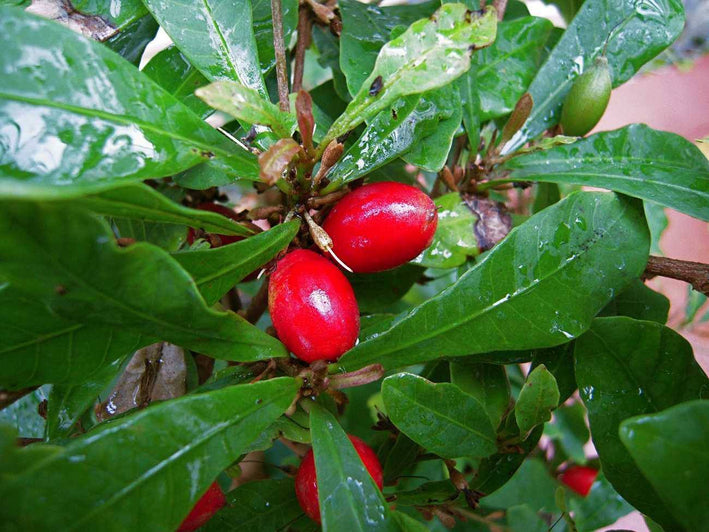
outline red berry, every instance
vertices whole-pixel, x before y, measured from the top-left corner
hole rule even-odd
[[[178,528],[177,532],[191,532],[201,527],[209,521],[214,514],[226,504],[226,499],[221,489],[215,481],[210,486],[204,494],[199,500]]]
[[[435,204],[427,195],[415,187],[395,182],[377,182],[360,187],[347,195],[335,205],[322,226],[332,239],[334,253],[355,272],[369,273],[395,268],[414,258],[431,244],[437,225],[437,213]]]
[[[237,215],[233,210],[225,206],[219,204],[206,202],[197,206],[197,209],[218,213],[231,219],[239,222]],[[230,235],[214,234],[220,242],[220,244],[213,244],[213,247],[217,247],[233,243],[241,240],[245,237]],[[196,232],[194,228],[190,227],[186,237],[188,244],[192,245],[196,238]]]
[[[271,319],[280,339],[295,356],[309,363],[319,360],[333,361],[354,345],[359,333],[359,311],[353,290],[348,280],[334,264],[315,252],[301,249],[289,253],[277,263],[275,272],[271,275],[268,294]]]
[[[295,481],[296,495],[302,509],[309,517],[319,523],[321,521],[318,497],[318,491],[314,455],[311,448],[302,461],[297,473]],[[381,491],[383,484],[382,468],[374,450],[360,439],[352,435],[348,436],[364,465]]]
[[[562,473],[559,477],[560,481],[574,491],[584,497],[588,495],[595,480],[598,474],[598,471],[592,468],[583,466],[571,466]]]

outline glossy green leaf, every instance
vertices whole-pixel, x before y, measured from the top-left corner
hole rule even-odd
[[[465,393],[454,384],[446,383],[436,384],[416,375],[401,373],[386,378],[382,384],[382,394],[387,413],[392,422],[404,433],[424,448],[444,458],[454,458],[463,456],[482,457],[491,455],[496,452],[495,430],[482,404],[474,397]]]
[[[460,99],[460,105],[462,112],[462,122],[468,138],[471,155],[477,154],[480,141],[480,124],[481,126],[480,97],[477,82],[477,76],[478,70],[476,62],[472,62],[470,69],[457,80],[454,85],[458,88]]]
[[[559,201],[561,198],[560,190],[558,185],[554,183],[549,183],[539,182],[535,188],[536,190],[534,202],[532,206],[532,213],[536,213],[553,204]]]
[[[3,503],[0,509],[2,521],[17,529],[131,530],[144,529],[166,530],[175,529],[218,474],[240,456],[242,449],[289,406],[301,384],[297,379],[281,378],[253,384],[226,388],[206,394],[192,395],[161,403],[103,425],[81,437],[72,440],[67,446],[28,470],[6,476],[0,487]],[[82,490],[56,489],[67,482],[82,486]],[[41,511],[37,511],[37,501],[43,501]]]
[[[252,16],[252,25],[258,51],[258,57],[260,61],[261,69],[264,74],[270,71],[275,65],[275,57],[273,41],[273,25],[271,9],[271,0],[251,0]],[[281,0],[281,6],[283,25],[284,41],[287,48],[291,41],[292,36],[296,28],[298,17],[298,0]]]
[[[309,421],[308,414],[299,409],[289,416],[283,415],[277,419],[268,427],[249,445],[244,449],[244,453],[248,453],[256,451],[264,451],[271,448],[276,440],[282,437],[290,441],[300,443],[307,444],[311,444],[311,437],[309,429]]]
[[[645,213],[650,231],[652,240],[651,241],[651,254],[658,255],[665,255],[660,247],[660,240],[664,231],[667,229],[668,223],[668,219],[664,207],[653,202],[645,201],[644,203]]]
[[[513,532],[548,532],[549,528],[539,515],[526,504],[510,506],[506,511],[506,518],[509,529]]]
[[[654,130],[644,125],[635,124],[618,130],[596,134],[570,145],[564,145],[514,158],[502,166],[511,171],[504,181],[538,181],[577,184],[610,189],[667,206],[703,220],[709,221],[709,162],[697,147],[679,135]]]
[[[340,367],[350,370],[376,362],[392,368],[446,356],[461,356],[507,349],[516,350],[546,347],[562,344],[585,331],[596,313],[611,299],[612,295],[643,271],[648,255],[649,240],[640,203],[613,194],[581,192],[570,195],[561,202],[537,214],[515,229],[477,265],[469,270],[447,289],[406,313],[399,315],[388,329],[362,341],[339,360]],[[528,319],[531,315],[535,317],[533,326]]]
[[[206,305],[189,275],[164,251],[149,244],[137,243],[125,248],[118,247],[107,224],[81,209],[54,203],[41,204],[15,202],[4,204],[0,210],[0,229],[8,236],[0,241],[0,278],[8,279],[18,288],[45,303],[60,317],[85,323],[119,327],[124,331],[145,334],[218,358],[247,361],[286,355],[283,345],[235,314],[214,311]]]
[[[412,490],[402,491],[397,492],[395,501],[398,506],[423,506],[441,504],[454,501],[458,497],[459,493],[450,480],[447,479],[442,481],[427,482]]]
[[[518,427],[522,433],[526,433],[536,426],[551,420],[551,411],[558,406],[560,394],[554,376],[548,371],[544,365],[540,365],[531,371],[524,384],[515,405],[515,415]]]
[[[488,48],[481,50],[472,57],[477,67],[477,85],[480,101],[481,121],[504,116],[511,113],[520,97],[525,93],[538,69],[542,56],[543,47],[549,36],[553,24],[546,19],[534,17],[527,17],[509,21],[501,22],[498,27],[498,33],[494,43]]]
[[[119,373],[123,366],[124,359],[120,358],[105,366],[81,384],[71,385],[53,385],[48,398],[46,436],[50,440],[69,437],[78,420],[91,406],[97,402],[101,393],[109,386],[111,382]]]
[[[260,93],[264,98],[268,98],[261,70],[252,24],[251,2],[247,0],[143,0],[146,6],[181,51],[204,76],[211,81],[225,80],[238,81],[247,87]]]
[[[683,403],[657,413],[635,417],[624,421],[620,426],[620,438],[635,462],[673,515],[688,530],[705,530],[709,521],[709,508],[706,503],[706,479],[709,475],[709,450],[706,445],[709,440],[709,400]]]
[[[480,252],[480,247],[475,232],[475,228],[478,218],[461,198],[460,194],[453,192],[439,197],[434,200],[438,214],[438,225],[431,245],[412,261],[415,263],[430,268],[453,268],[463,265],[469,257],[477,256]]]
[[[551,348],[539,349],[533,350],[531,354],[532,369],[543,364],[547,369],[553,375],[558,387],[560,395],[559,404],[563,403],[577,390],[577,386],[575,377],[573,352],[574,350],[574,341]]]
[[[310,414],[310,423],[318,485],[319,504],[324,531],[377,529],[384,531],[399,530],[384,498],[363,464],[347,436],[331,413],[319,405],[313,405]]]
[[[136,19],[126,25],[114,36],[105,43],[108,47],[135,65],[139,65],[148,44],[155,39],[159,26],[152,16],[145,10],[146,15]]]
[[[239,180],[245,180],[254,182],[259,180],[259,167],[257,157],[249,152],[245,158],[240,152],[239,154],[223,157],[217,157],[193,167],[175,177],[174,182],[183,187],[201,190],[234,183]]]
[[[0,59],[6,71],[0,91],[0,143],[5,147],[0,157],[0,196],[46,198],[74,195],[108,188],[122,182],[166,176],[186,169],[217,155],[235,154],[246,161],[254,156],[232,145],[186,107],[127,62],[100,44],[90,41],[59,25],[27,14],[17,9],[0,7],[0,31],[5,36],[6,44],[0,52]]]
[[[227,505],[214,515],[200,530],[218,532],[226,530],[247,530],[251,532],[270,532],[286,528],[289,524],[297,519],[303,512],[295,496],[295,486],[292,478],[276,480],[257,480],[241,485],[227,494]]]
[[[341,0],[338,4],[341,12],[342,20],[342,33],[340,39],[340,65],[346,77],[350,94],[356,94],[373,69],[380,50],[390,39],[392,30],[397,27],[407,27],[417,20],[430,16],[441,5],[440,1],[435,0],[409,5],[399,5],[382,7],[375,4],[367,4],[354,0]]]
[[[126,238],[138,242],[147,242],[155,245],[170,252],[176,251],[185,243],[188,230],[186,226],[174,224],[168,224],[152,222],[147,222],[136,219],[111,217],[108,220],[117,238]]]
[[[634,508],[617,493],[601,471],[597,477],[589,493],[585,498],[569,492],[568,506],[573,515],[579,531],[593,531],[612,525],[620,518],[634,511]]]
[[[694,359],[690,344],[676,332],[655,322],[633,320],[625,317],[597,318],[588,332],[577,340],[575,351],[577,380],[582,398],[588,411],[592,437],[607,478],[619,493],[639,510],[650,516],[664,527],[672,530],[679,526],[662,499],[635,464],[618,435],[618,427],[623,420],[635,415],[652,414],[679,403],[709,395],[709,380]]]
[[[518,504],[526,504],[535,511],[552,512],[556,510],[555,498],[554,496],[558,483],[550,476],[545,463],[538,458],[532,458],[525,461],[508,482],[502,487],[481,500],[481,504],[487,507],[498,508],[505,508]]]
[[[205,249],[175,253],[173,257],[193,278],[202,296],[209,305],[213,304],[237,283],[275,257],[281,250],[285,249],[297,233],[299,226],[299,221],[292,221],[286,224],[281,224],[269,230],[239,242],[217,248]]]
[[[265,99],[256,91],[240,83],[225,80],[216,82],[196,90],[196,96],[215,109],[222,111],[241,121],[252,124],[268,126],[280,137],[290,137],[295,130],[297,124],[294,116],[281,110],[269,101]]]
[[[3,285],[0,291],[0,387],[16,389],[47,383],[68,384],[79,384],[93,376],[105,366],[129,354],[149,340],[131,331],[124,331],[116,325],[87,325],[81,322],[66,319],[55,314],[40,300],[9,285]]]
[[[176,98],[181,101],[194,112],[200,116],[207,116],[213,112],[208,105],[197,98],[194,93],[197,88],[207,85],[208,81],[189,61],[178,48],[173,45],[157,53],[147,64],[143,69],[143,72]]]
[[[386,311],[390,306],[400,300],[418,280],[422,277],[424,270],[417,266],[408,264],[388,271],[371,274],[351,274],[347,276],[354,290],[360,312],[371,313]]]
[[[381,450],[378,455],[382,456],[383,476],[383,481],[385,485],[392,483],[398,482],[400,476],[404,474],[408,469],[415,465],[418,456],[421,448],[418,444],[402,433],[396,435],[396,439],[390,450],[386,455],[382,455]]]
[[[247,236],[252,234],[251,230],[218,213],[202,210],[188,208],[174,202],[148,185],[137,183],[122,186],[109,190],[73,199],[70,204],[81,206],[98,214],[114,217],[125,218],[148,222],[157,222],[199,227],[207,231],[221,234]]]
[[[331,140],[349,131],[388,107],[397,99],[412,94],[417,94],[439,88],[449,83],[468,70],[473,48],[487,46],[495,39],[496,19],[494,9],[488,9],[484,15],[471,14],[462,4],[445,4],[429,19],[423,19],[412,24],[403,34],[386,44],[380,51],[374,69],[359,89],[345,111],[335,122],[323,141],[325,145]]]
[[[464,392],[476,398],[484,408],[495,428],[499,426],[503,416],[510,407],[510,385],[503,365],[483,364],[450,363],[450,370],[451,383],[458,387]]]
[[[568,456],[577,464],[585,464],[586,460],[584,448],[590,437],[590,433],[585,421],[586,417],[586,410],[582,403],[575,402],[570,405],[560,407],[554,411],[554,420],[552,425],[547,425],[547,427],[554,427],[555,431],[549,431],[552,438],[556,439]]]
[[[667,322],[670,304],[668,298],[662,294],[654,291],[639,279],[633,281],[628,287],[621,292],[599,313],[599,317],[610,316],[625,316],[640,320],[654,321],[663,324]]]
[[[405,513],[399,511],[395,511],[391,513],[398,526],[400,530],[410,532],[427,532],[429,529],[427,525]]]
[[[45,385],[34,390],[21,397],[2,409],[0,412],[0,426],[12,426],[17,432],[19,437],[26,438],[31,438],[44,439],[46,430],[46,421],[39,413],[40,405],[47,399],[52,387],[51,385]]]
[[[534,107],[525,125],[503,149],[503,154],[512,152],[547,129],[558,123],[564,99],[576,77],[591,65],[595,57],[605,52],[612,72],[613,87],[617,87],[632,77],[641,67],[674,41],[680,34],[684,25],[684,10],[680,0],[661,0],[650,2],[634,0],[587,0],[560,39],[529,87],[529,91],[534,101]]]

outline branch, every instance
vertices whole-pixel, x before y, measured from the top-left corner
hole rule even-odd
[[[6,390],[0,390],[0,410],[5,408],[21,398],[37,389],[40,386],[35,386],[26,388],[14,391]]]
[[[701,263],[668,258],[664,257],[650,256],[644,274],[645,278],[650,278],[658,275],[686,282],[692,285],[695,290],[709,296],[709,265]]]
[[[310,36],[312,24],[311,11],[307,5],[303,4],[299,8],[299,15],[297,27],[297,32],[298,36],[297,40],[295,56],[294,77],[292,91],[296,93],[302,89],[302,84],[304,72],[304,68],[305,54],[307,49],[310,45]]]
[[[507,0],[494,0],[493,5],[495,8],[497,12],[498,16],[498,21],[502,21],[504,17],[507,5]]]
[[[285,112],[289,112],[290,109],[288,96],[289,92],[287,70],[287,64],[283,31],[283,21],[281,0],[271,0],[274,45],[279,102],[280,109]]]

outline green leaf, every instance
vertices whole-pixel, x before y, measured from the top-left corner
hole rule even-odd
[[[667,297],[653,290],[647,286],[641,280],[637,279],[630,283],[628,287],[621,292],[599,313],[598,317],[613,316],[625,316],[640,320],[654,321],[663,324],[667,322],[670,304]]]
[[[661,0],[651,3],[634,0],[587,0],[566,30],[529,87],[529,91],[534,101],[534,107],[525,125],[502,150],[503,155],[514,151],[528,141],[558,123],[563,102],[575,79],[593,63],[594,58],[602,53],[606,54],[612,74],[613,87],[617,87],[629,79],[647,62],[672,43],[680,34],[684,26],[684,9],[680,0]]]
[[[496,452],[495,430],[483,406],[476,398],[463,392],[457,386],[447,383],[436,384],[416,375],[401,373],[386,378],[382,384],[382,394],[387,413],[392,422],[405,434],[427,450],[444,458],[454,458],[463,456],[484,457]]]
[[[147,185],[139,183],[122,186],[95,194],[91,194],[71,200],[71,205],[76,205],[84,207],[98,214],[149,222],[157,222],[199,227],[207,231],[221,234],[247,236],[253,234],[251,230],[218,213],[202,210],[188,208],[174,202],[159,192]]]
[[[244,454],[255,451],[263,451],[271,448],[275,440],[282,437],[290,441],[299,443],[310,444],[311,440],[308,415],[302,409],[297,409],[291,416],[282,415],[268,427],[248,446],[243,450]]]
[[[610,189],[669,207],[709,222],[709,161],[696,146],[682,137],[671,133],[657,131],[638,123],[615,131],[599,133],[574,143],[516,157],[503,165],[510,173],[503,181],[538,181],[577,184]]]
[[[354,290],[360,312],[365,313],[384,312],[393,304],[400,300],[423,274],[423,269],[410,263],[402,266],[388,271],[371,274],[352,274],[346,275]]]
[[[511,113],[520,97],[525,93],[538,69],[541,60],[544,45],[548,38],[553,25],[546,19],[534,17],[526,17],[510,21],[501,22],[498,26],[498,32],[494,43],[488,48],[482,50],[474,55],[473,60],[477,67],[477,83],[482,121],[504,116]]]
[[[558,185],[554,183],[548,183],[540,182],[536,187],[536,192],[534,202],[532,206],[532,213],[536,213],[551,205],[558,202],[561,198],[560,189]]]
[[[286,528],[303,513],[296,498],[294,480],[289,478],[277,480],[258,480],[247,483],[238,487],[227,494],[227,505],[218,512],[200,529],[206,532],[211,531],[215,532],[240,529],[255,532],[270,532]]]
[[[527,504],[510,506],[506,512],[507,526],[514,532],[547,532],[549,528],[539,515],[538,515]]]
[[[173,95],[198,115],[204,117],[213,113],[209,106],[197,98],[194,93],[196,89],[209,83],[207,79],[194,67],[178,48],[173,45],[156,54],[144,67],[143,72],[168,92]]]
[[[554,411],[554,420],[553,425],[558,431],[557,439],[568,456],[577,464],[585,464],[586,460],[584,448],[590,437],[590,433],[586,423],[586,410],[582,403],[575,402],[570,405],[560,407]]]
[[[704,294],[693,289],[691,285],[687,287],[687,298],[684,310],[685,315],[683,321],[685,324],[691,323],[696,318],[697,314],[707,301],[708,297]]]
[[[268,98],[261,70],[252,23],[251,1],[247,0],[180,0],[167,2],[163,0],[143,0],[146,6],[181,51],[204,76],[211,81],[226,80],[237,81],[261,94],[264,99]]]
[[[709,440],[709,402],[705,400],[683,403],[655,414],[638,416],[624,421],[620,426],[620,438],[635,462],[673,515],[688,530],[706,530],[709,518],[709,508],[706,503],[706,479],[709,474],[709,450],[706,445]]]
[[[399,433],[389,452],[384,457],[380,449],[379,455],[382,456],[383,474],[383,480],[384,484],[396,483],[403,474],[410,468],[416,464],[416,460],[421,449],[419,445],[402,433]]]
[[[290,137],[295,130],[297,125],[295,117],[291,114],[282,111],[256,91],[240,83],[225,80],[216,82],[196,90],[196,96],[215,109],[226,113],[239,120],[247,123],[268,126],[280,137]]]
[[[573,194],[557,204],[542,211],[515,229],[477,265],[469,270],[447,289],[406,313],[399,315],[388,329],[361,342],[340,359],[339,365],[349,371],[373,363],[381,363],[388,369],[446,356],[462,356],[499,350],[519,350],[559,345],[584,332],[594,316],[610,299],[615,291],[621,289],[644,270],[648,254],[649,239],[640,204],[615,194],[582,192]],[[535,320],[531,327],[528,317],[532,315]]]
[[[658,255],[664,255],[664,254],[660,247],[660,240],[663,233],[667,228],[668,224],[668,219],[664,207],[653,202],[645,201],[644,204],[645,212],[652,239],[651,244],[651,254]]]
[[[270,0],[251,0],[252,14],[252,25],[258,51],[258,57],[260,61],[261,69],[264,75],[270,71],[275,65],[275,57],[273,41],[273,24]],[[284,40],[287,47],[291,41],[291,38],[296,28],[298,17],[298,0],[281,0]]]
[[[629,504],[615,491],[601,471],[597,477],[588,495],[584,497],[568,492],[569,498],[568,505],[570,510],[573,514],[575,523],[580,531],[588,531],[595,530],[612,525],[620,518],[634,511],[633,507]]]
[[[116,377],[123,367],[124,359],[120,358],[105,366],[81,384],[73,385],[53,385],[49,396],[47,414],[46,437],[51,440],[69,437],[79,419],[97,400],[101,392],[105,390]]]
[[[439,197],[434,200],[438,214],[438,225],[431,245],[412,261],[415,263],[430,268],[454,268],[465,264],[468,258],[477,256],[480,252],[480,246],[475,233],[475,226],[479,219],[461,198],[460,194],[453,192]]]
[[[330,141],[349,131],[361,123],[373,117],[399,98],[436,89],[449,83],[469,69],[472,48],[487,46],[495,39],[496,17],[494,9],[488,9],[483,16],[472,14],[461,4],[445,4],[430,18],[416,21],[401,35],[388,43],[380,50],[374,69],[359,89],[343,114],[335,122],[321,144],[326,146]],[[376,92],[373,86],[380,84],[376,81],[381,79],[381,88]]]
[[[402,512],[398,511],[393,511],[392,515],[400,530],[410,532],[426,532],[430,529],[425,524],[414,518]]]
[[[45,303],[57,314],[66,319],[105,326],[119,327],[124,331],[145,334],[218,358],[247,361],[286,355],[285,349],[280,343],[233,313],[218,312],[208,308],[188,274],[164,251],[149,244],[137,243],[125,248],[118,247],[107,224],[82,210],[55,203],[41,204],[10,202],[0,208],[0,231],[7,235],[0,243],[0,278],[8,279],[18,288]]]
[[[588,332],[575,342],[576,374],[581,396],[587,408],[592,437],[607,478],[619,493],[630,503],[666,528],[674,530],[678,526],[664,502],[635,464],[618,436],[618,427],[623,420],[635,415],[652,414],[679,403],[707,396],[709,392],[709,380],[695,361],[690,344],[676,332],[655,322],[633,320],[625,317],[597,318]]]
[[[11,285],[3,285],[0,289],[0,386],[11,389],[17,389],[46,383],[79,384],[92,377],[105,366],[131,353],[149,340],[133,332],[124,331],[117,325],[91,326],[61,317],[52,312],[43,302]]]
[[[250,274],[276,256],[281,250],[285,249],[298,232],[299,221],[292,221],[286,224],[281,224],[269,230],[239,242],[217,248],[205,249],[175,253],[173,257],[193,278],[205,301],[210,305],[216,302],[231,288]]]
[[[380,50],[390,39],[392,30],[397,27],[409,27],[413,22],[431,15],[442,4],[437,0],[432,0],[412,5],[400,5],[381,7],[375,4],[367,4],[354,0],[341,0],[338,4],[341,12],[342,20],[342,33],[340,39],[340,65],[346,78],[350,94],[356,94],[373,69]]]
[[[100,425],[97,429],[71,441],[66,447],[25,471],[15,474],[6,474],[0,488],[3,504],[0,508],[0,519],[16,529],[164,530],[175,529],[218,474],[240,456],[242,450],[264,428],[284,412],[295,396],[301,382],[295,379],[280,378],[254,384],[232,387],[204,394],[187,396],[155,405],[131,415]],[[57,489],[69,483],[82,489]],[[41,511],[37,511],[37,501],[43,501]],[[16,451],[21,456],[26,450]]]
[[[318,486],[319,501],[323,530],[328,531],[352,529],[357,530],[399,530],[383,496],[367,471],[349,439],[330,412],[317,404],[313,404],[310,415],[310,423]]]
[[[574,341],[551,348],[539,349],[533,350],[531,354],[532,365],[532,369],[543,364],[554,377],[560,393],[560,404],[566,401],[577,389],[574,370],[574,360],[573,356],[574,346]]]
[[[515,415],[518,426],[521,432],[526,434],[537,425],[545,423],[551,419],[551,411],[558,407],[560,395],[554,376],[548,371],[544,365],[539,365],[529,373],[515,405]]]
[[[185,243],[188,231],[188,228],[182,225],[158,223],[126,218],[121,218],[113,217],[108,219],[109,224],[111,225],[117,238],[128,238],[134,241],[147,242],[155,245],[170,252],[178,250]]]
[[[13,426],[21,438],[33,438],[44,439],[46,430],[46,421],[39,413],[40,405],[47,399],[52,387],[49,385],[45,385],[21,397],[8,406],[4,407],[0,412],[0,427],[4,427],[8,425]],[[0,467],[0,479],[3,472]]]
[[[450,370],[451,383],[460,388],[463,392],[476,398],[484,408],[494,427],[498,427],[504,415],[510,406],[510,386],[504,366],[480,363],[476,364],[456,363],[450,363]]]
[[[480,141],[480,128],[481,124],[480,97],[477,82],[477,76],[478,70],[476,62],[472,62],[470,69],[457,80],[453,85],[458,87],[462,112],[462,122],[467,135],[471,152],[471,157],[477,154]]]
[[[6,70],[0,95],[0,139],[5,148],[0,156],[0,197],[29,197],[43,199],[76,195],[108,188],[124,182],[166,176],[186,169],[217,155],[235,154],[239,150],[177,100],[128,63],[100,44],[86,39],[61,26],[12,8],[0,7],[0,29],[7,42],[0,53],[0,59]],[[241,154],[233,155],[247,161],[256,157],[241,149]]]
[[[254,182],[259,180],[259,166],[257,156],[244,152],[226,157],[217,157],[194,167],[174,177],[174,182],[183,187],[201,190],[217,186],[221,186],[234,183],[241,179]],[[242,155],[246,153],[246,158]]]
[[[424,506],[449,503],[457,499],[459,492],[448,478],[441,481],[427,482],[412,490],[404,491],[398,491],[395,499],[397,506]]]
[[[525,461],[508,482],[502,487],[481,500],[482,505],[493,508],[506,508],[518,504],[526,504],[534,511],[554,512],[556,507],[554,494],[558,484],[550,475],[544,462],[537,458],[532,458]]]

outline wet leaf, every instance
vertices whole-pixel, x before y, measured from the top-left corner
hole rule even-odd
[[[706,443],[709,439],[709,401],[690,401],[653,414],[639,416],[624,421],[620,427],[620,438],[635,462],[675,517],[688,530],[700,530],[706,527],[709,511],[706,503],[705,480],[709,474],[709,453]]]
[[[253,360],[285,355],[283,345],[234,314],[214,311],[206,305],[189,275],[164,251],[149,244],[137,243],[125,248],[118,248],[107,224],[81,209],[53,203],[38,204],[13,202],[4,204],[0,212],[0,231],[7,235],[0,243],[0,274],[29,295],[45,303],[58,315],[69,320],[105,326],[120,326],[122,330],[157,338],[218,358]],[[73,243],[70,248],[64,244],[68,241]]]
[[[44,198],[61,197],[105,189],[125,182],[171,175],[218,155],[235,157],[246,163],[255,157],[230,143],[177,100],[132,66],[98,43],[86,39],[63,27],[13,8],[0,7],[0,30],[7,40],[0,53],[5,72],[0,98],[0,140],[5,147],[0,158],[0,196]]]
[[[317,476],[320,509],[324,531],[330,531],[350,529],[361,530],[373,529],[386,531],[399,529],[381,493],[366,469],[348,438],[331,413],[322,407],[313,404],[310,415],[310,423]]]
[[[594,58],[605,51],[612,73],[613,86],[617,87],[629,79],[647,62],[672,43],[680,34],[684,25],[684,10],[680,0],[662,0],[650,3],[633,0],[587,0],[584,4],[538,72],[528,90],[536,104],[526,124],[503,149],[503,154],[512,152],[547,129],[558,123],[564,99],[576,77],[592,64]]]
[[[224,1],[206,0],[143,0],[146,6],[180,50],[205,77],[211,81],[226,80],[237,81],[261,94],[264,99],[268,97],[261,71],[252,22],[251,2],[247,0],[228,0]]]
[[[239,242],[215,248],[184,251],[173,254],[173,258],[193,277],[197,287],[208,305],[215,303],[230,289],[240,281],[275,257],[281,250],[285,249],[297,233],[299,226],[299,221],[292,221],[286,224],[281,224],[269,230]]]
[[[536,512],[543,511],[551,513],[555,511],[556,507],[554,493],[559,484],[550,475],[545,464],[538,458],[532,458],[525,461],[508,482],[501,488],[481,499],[481,504],[487,507],[496,508],[506,508],[519,504],[526,504]]]
[[[404,433],[424,448],[444,458],[454,458],[462,456],[479,457],[488,456],[496,452],[495,430],[482,404],[474,397],[465,393],[455,385],[447,383],[436,384],[416,375],[401,373],[386,378],[382,384],[382,394],[387,413],[392,422]]]
[[[559,402],[559,390],[553,375],[548,371],[544,365],[539,365],[529,373],[515,405],[515,415],[518,427],[522,433],[527,433],[537,425],[545,423],[551,419],[551,411],[557,407]]]
[[[635,124],[614,131],[599,133],[570,145],[564,145],[514,158],[502,166],[511,172],[504,181],[538,181],[576,184],[610,189],[675,209],[709,222],[709,161],[694,144],[675,134],[653,130],[645,125]]]
[[[504,415],[510,407],[510,386],[504,366],[489,364],[469,364],[456,362],[450,364],[451,383],[455,385],[467,394],[476,398],[484,408],[494,427],[498,427]]]
[[[654,321],[663,324],[667,322],[669,311],[670,303],[667,297],[660,293],[654,291],[639,279],[633,281],[626,289],[621,292],[605,307],[598,314],[599,317],[613,316],[625,316],[640,320]]]
[[[361,342],[342,357],[338,364],[349,371],[379,361],[388,369],[446,356],[462,356],[499,350],[521,350],[559,345],[584,332],[594,316],[611,298],[614,291],[622,288],[643,271],[648,255],[649,238],[639,203],[612,194],[583,192],[573,194],[536,215],[514,230],[477,265],[469,270],[447,289],[406,313],[398,315],[389,328]],[[536,317],[532,327],[527,317],[532,314]]]
[[[280,137],[290,137],[296,128],[296,121],[294,116],[281,110],[255,90],[251,89],[240,83],[225,80],[216,82],[196,90],[196,96],[215,109],[226,113],[239,120],[247,123],[268,126]]]
[[[252,25],[258,51],[258,57],[260,61],[261,69],[264,75],[270,71],[275,65],[275,57],[273,41],[273,24],[270,0],[251,0],[252,14],[253,21]],[[284,40],[287,46],[291,41],[292,36],[296,28],[298,16],[298,0],[281,0]]]
[[[594,530],[612,525],[620,518],[632,512],[634,508],[623,499],[613,488],[601,470],[588,495],[583,497],[571,492],[567,492],[569,510],[573,513],[576,524],[579,530]]]
[[[574,347],[574,341],[551,348],[533,350],[531,354],[532,365],[532,369],[543,364],[549,372],[553,375],[559,390],[560,396],[559,404],[566,401],[577,389],[574,370],[574,359],[573,355]]]
[[[295,396],[301,382],[290,378],[280,378],[254,384],[231,387],[204,394],[192,395],[161,403],[136,413],[102,425],[84,436],[74,439],[65,447],[56,451],[30,469],[4,475],[0,490],[4,503],[0,508],[0,516],[3,522],[19,529],[90,529],[115,530],[148,529],[175,529],[218,474],[240,456],[242,449],[266,426],[283,413]],[[18,463],[34,451],[31,447],[14,452]],[[56,489],[68,482],[84,487],[80,490]],[[43,500],[42,512],[36,511],[37,500]]]
[[[462,4],[445,4],[429,19],[423,19],[414,23],[403,34],[386,44],[380,51],[374,69],[359,89],[345,111],[334,123],[323,142],[327,144],[330,140],[338,137],[385,109],[398,98],[431,90],[444,86],[468,70],[473,47],[488,46],[495,39],[496,19],[494,9],[490,9],[482,16],[470,13]],[[382,79],[382,88],[374,95],[370,95],[370,87],[380,75]]]
[[[709,393],[709,380],[695,361],[690,344],[676,332],[655,322],[633,320],[625,317],[597,318],[589,331],[576,341],[576,375],[581,395],[588,411],[592,437],[606,476],[618,493],[639,510],[668,529],[676,529],[678,525],[665,502],[640,471],[618,436],[618,428],[622,421],[634,415],[652,414],[682,402],[704,397]]]
[[[422,277],[424,270],[417,266],[408,264],[388,271],[371,274],[351,274],[347,276],[355,292],[360,312],[367,313],[382,312],[401,299],[415,283]]]

